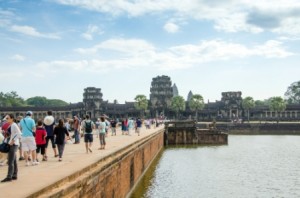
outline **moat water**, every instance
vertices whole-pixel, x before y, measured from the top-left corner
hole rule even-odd
[[[241,197],[245,198],[276,197],[283,197],[290,198],[295,197],[300,197],[300,136],[281,136],[261,135],[257,136],[235,135],[229,135],[228,145],[216,146],[192,146],[170,147],[166,148],[156,159],[133,192],[131,198],[202,198],[230,198]]]

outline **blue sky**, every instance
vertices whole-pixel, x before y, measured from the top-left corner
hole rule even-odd
[[[178,88],[179,94],[185,98],[190,90],[195,94],[201,94],[206,101],[221,100],[221,92],[230,91],[242,91],[243,97],[251,96],[256,100],[262,100],[274,96],[283,96],[289,84],[300,80],[300,58],[299,54],[300,42],[300,0],[272,0],[268,1],[254,0],[184,0],[71,0],[0,0],[0,78],[2,82],[0,91],[5,92],[15,91],[25,99],[36,96],[44,96],[50,99],[61,99],[72,103],[82,101],[83,89],[90,86],[102,89],[103,99],[111,102],[116,98],[120,104],[126,101],[133,101],[136,95],[143,94],[149,97],[152,78],[161,75],[168,75]]]

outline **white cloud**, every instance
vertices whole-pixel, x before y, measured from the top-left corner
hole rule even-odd
[[[24,61],[26,58],[24,56],[17,54],[16,54],[12,56],[11,59],[19,61]]]
[[[98,34],[99,35],[104,33],[98,26],[94,25],[89,25],[87,30],[86,32],[82,34],[82,37],[86,39],[87,40],[93,40],[93,36],[94,34]]]
[[[139,39],[127,39],[129,40],[123,39],[109,39],[99,44],[94,46],[91,48],[79,48],[74,50],[77,52],[83,54],[94,54],[101,50],[110,50],[123,53],[126,54],[131,54],[142,53],[146,51],[153,50],[154,50],[154,46],[146,41]]]
[[[277,41],[273,40],[268,40],[264,45],[255,47],[254,49],[256,53],[256,55],[259,55],[264,56],[268,58],[284,58],[295,54],[292,53],[287,51],[282,47],[281,46],[282,42]]]
[[[23,34],[35,37],[45,38],[54,39],[60,39],[60,37],[54,34],[43,34],[39,32],[34,28],[29,26],[23,26],[13,25],[10,30],[14,32],[22,33]]]
[[[281,46],[282,42],[271,40],[261,45],[257,45],[250,48],[244,45],[235,43],[230,43],[218,40],[211,40],[209,41],[204,41],[197,45],[185,45],[173,47],[170,50],[185,60],[186,63],[197,64],[208,62],[218,61],[223,60],[230,60],[238,58],[246,58],[255,56],[259,56],[267,58],[284,58],[293,55],[293,53],[287,51]]]
[[[4,10],[0,8],[0,27],[4,27],[10,24],[12,19],[15,17],[13,12],[6,10]]]
[[[214,22],[214,27],[219,30],[230,32],[237,32],[242,31],[256,33],[264,31],[270,31],[281,34],[300,34],[300,27],[299,23],[300,19],[300,1],[296,0],[273,0],[269,1],[253,0],[232,0],[228,1],[192,0],[146,0],[142,1],[138,0],[126,1],[128,0],[108,1],[80,0],[55,0],[62,4],[76,6],[105,13],[109,13],[113,16],[126,15],[133,16],[138,16],[148,14],[168,12],[168,15],[173,19],[177,17],[189,19],[190,18],[198,20],[206,20]],[[280,21],[278,21],[277,26],[272,28],[256,25],[256,21],[253,21],[250,17],[255,16],[252,11],[256,11],[262,14],[262,16],[267,16],[266,20],[274,19],[280,17]],[[170,26],[167,30],[175,31]],[[254,23],[249,23],[250,20]]]
[[[59,39],[61,38],[57,35],[52,33],[41,33],[37,31],[34,27],[24,25],[22,26],[18,25],[14,25],[15,21],[22,21],[22,18],[18,17],[15,13],[10,10],[4,10],[0,8],[0,29],[1,27],[13,32],[16,32],[31,36],[36,37],[54,39]]]
[[[47,70],[50,72],[54,72],[52,73],[58,72],[62,69],[72,70],[76,70],[78,71],[84,69],[88,67],[88,61],[84,60],[78,61],[73,61],[57,60],[59,61],[41,62],[37,64],[37,65],[40,69]]]
[[[170,22],[169,22],[165,24],[164,27],[165,30],[170,33],[174,33],[178,32],[179,28],[180,27],[175,24]]]
[[[92,35],[87,33],[83,33],[82,36],[84,38],[87,40],[93,40],[93,36]]]
[[[281,42],[273,40],[270,40],[263,44],[259,45],[248,46],[237,43],[232,43],[219,40],[206,40],[197,44],[193,44],[174,46],[164,50],[157,48],[147,41],[136,39],[111,39],[89,48],[82,48],[75,50],[81,54],[83,61],[58,61],[39,63],[40,66],[55,68],[65,68],[69,70],[76,70],[85,69],[96,72],[100,72],[117,69],[151,68],[159,70],[169,70],[184,69],[210,62],[239,59],[253,57],[276,58],[285,58],[294,54],[284,49]],[[104,54],[108,54],[111,56],[100,56]]]
[[[0,78],[2,81],[11,80],[11,79],[13,75],[14,79],[19,79],[23,78],[26,74],[25,72],[21,71],[12,71],[4,70],[6,71],[2,71],[0,74]]]

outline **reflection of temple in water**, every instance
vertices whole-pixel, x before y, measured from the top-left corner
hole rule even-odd
[[[89,114],[92,119],[95,119],[104,114],[110,117],[118,118],[127,117],[136,117],[140,116],[140,111],[135,109],[134,102],[125,102],[125,104],[119,104],[116,99],[113,103],[103,100],[103,95],[100,88],[90,87],[84,88],[83,96],[83,100],[84,101],[62,107],[1,107],[0,112],[0,118],[9,113],[12,113],[16,116],[24,116],[25,112],[29,110],[34,111],[34,119],[42,118],[46,116],[48,110],[52,110],[55,118],[71,118],[75,115],[83,116]],[[179,95],[176,84],[172,85],[171,78],[167,76],[158,76],[152,79],[150,90],[150,96],[148,109],[145,113],[146,117],[165,117],[168,119],[174,119],[176,114],[171,108],[172,97]],[[204,109],[198,112],[198,120],[203,121],[211,121],[214,119],[218,121],[228,121],[246,118],[247,113],[242,107],[242,92],[238,91],[236,92],[222,92],[222,96],[220,101],[206,103]],[[276,116],[276,112],[270,111],[268,106],[261,105],[250,109],[250,120],[275,120]],[[280,120],[300,120],[300,105],[287,105],[286,111],[278,112],[278,116]],[[180,113],[180,119],[194,118],[195,113],[189,109],[188,102],[194,94],[190,91],[186,99],[186,110]]]

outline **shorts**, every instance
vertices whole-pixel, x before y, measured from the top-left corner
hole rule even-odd
[[[22,151],[32,151],[36,150],[36,146],[35,137],[31,136],[33,137],[22,137]]]
[[[54,136],[46,136],[46,143],[45,148],[49,147],[48,146],[49,139],[51,141],[52,147],[52,148],[56,148],[55,141],[54,140]]]
[[[40,153],[40,151],[43,156],[45,153],[46,144],[42,144],[44,145],[37,145],[36,153]]]
[[[92,142],[93,142],[93,134],[84,134],[84,141],[85,143]]]
[[[116,128],[114,127],[112,127],[111,130],[113,134],[116,133]]]

